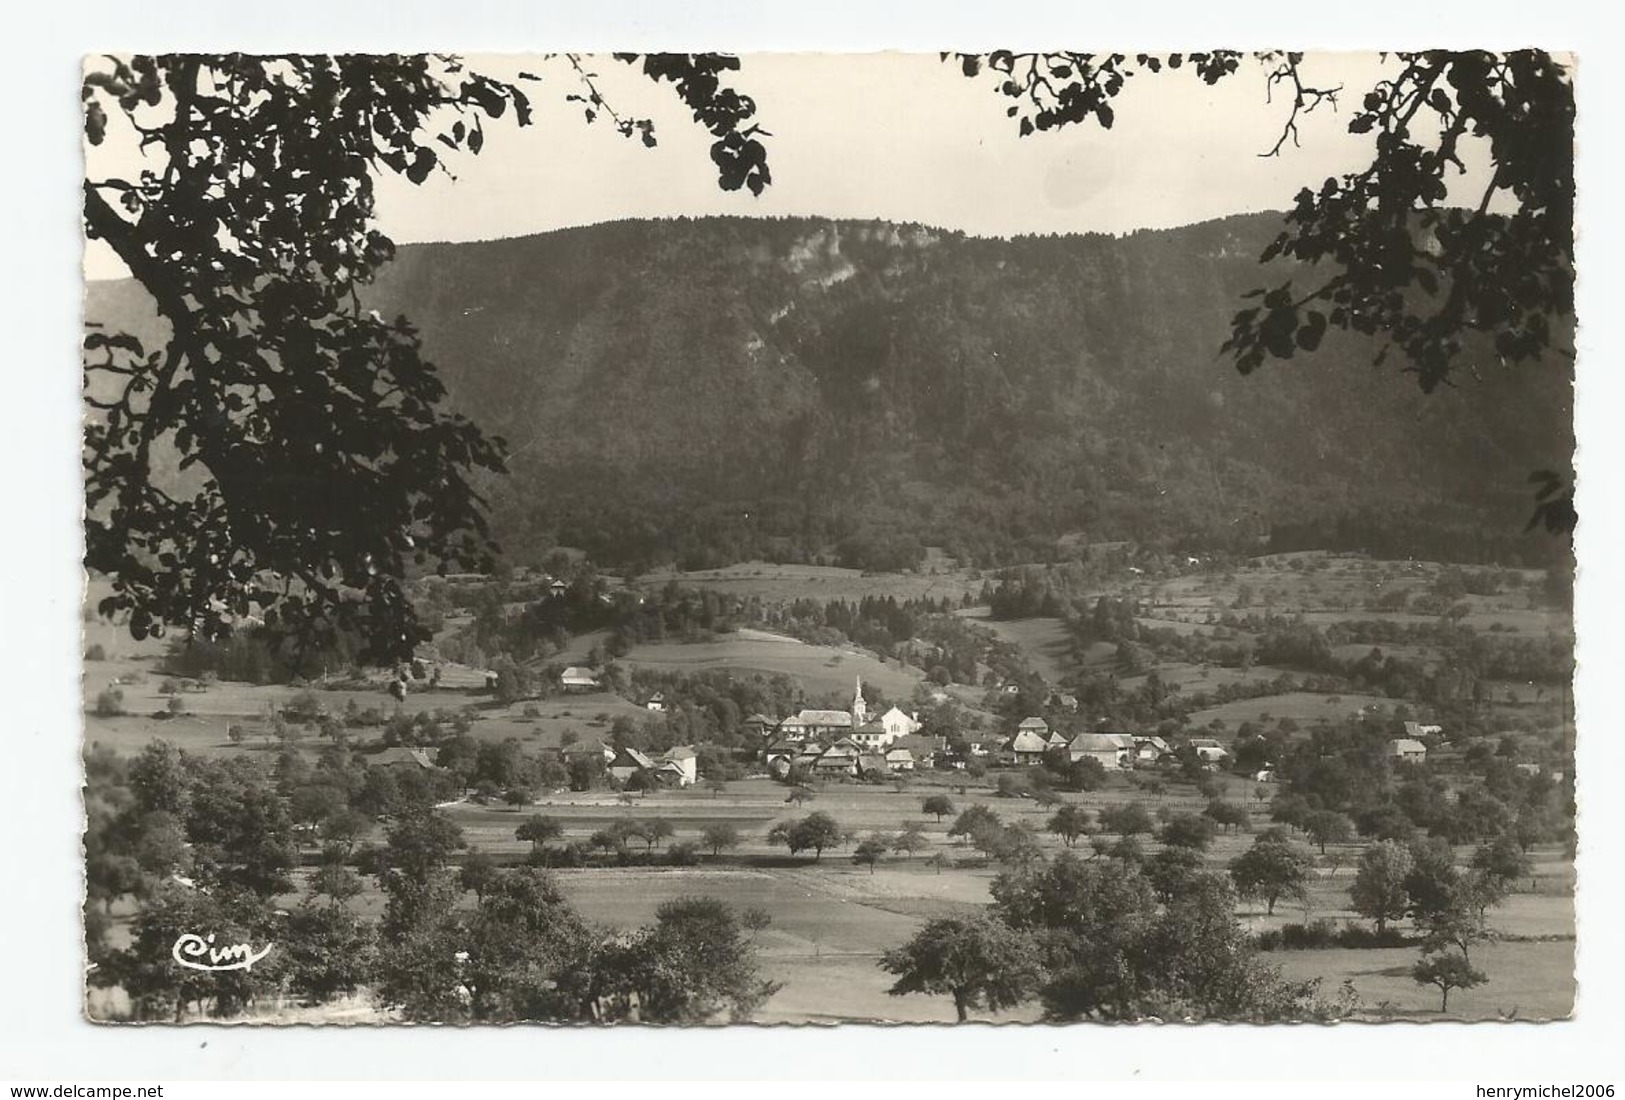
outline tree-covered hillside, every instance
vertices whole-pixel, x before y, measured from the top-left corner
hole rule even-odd
[[[510,444],[510,476],[485,484],[497,532],[510,556],[525,562],[554,542],[585,547],[596,560],[638,567],[675,558],[688,567],[748,558],[827,559],[879,569],[915,563],[924,544],[989,563],[1049,557],[1059,541],[1132,539],[1187,547],[1320,545],[1463,560],[1546,561],[1556,540],[1522,533],[1533,503],[1527,476],[1536,469],[1567,470],[1572,449],[1570,371],[1566,361],[1508,370],[1488,351],[1461,387],[1425,397],[1369,339],[1329,338],[1316,352],[1243,378],[1217,352],[1245,291],[1284,280],[1286,266],[1260,267],[1257,257],[1279,227],[1278,215],[1258,215],[1119,238],[1098,235],[990,240],[893,223],[723,219],[615,223],[498,242],[405,246],[372,289],[371,304],[416,323],[457,407]],[[91,288],[89,320],[130,300],[105,283]]]

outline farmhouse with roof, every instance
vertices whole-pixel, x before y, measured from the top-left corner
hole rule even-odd
[[[1017,732],[1010,737],[1000,748],[1000,758],[1004,763],[1020,765],[1032,765],[1040,763],[1047,748],[1047,737],[1043,736],[1031,729],[1018,728]]]
[[[1068,753],[1071,760],[1076,762],[1086,758],[1094,759],[1109,771],[1133,767],[1135,748],[1134,738],[1125,734],[1097,733],[1081,733],[1068,744]]]
[[[1389,741],[1388,757],[1396,762],[1409,764],[1425,762],[1427,755],[1427,747],[1421,741],[1411,738],[1400,738]]]
[[[590,668],[579,666],[570,666],[565,669],[560,678],[561,686],[568,692],[588,692],[600,690],[600,683],[596,674]]]
[[[367,758],[367,765],[375,767],[402,767],[421,769],[431,769],[435,766],[424,749],[401,746],[392,746]]]

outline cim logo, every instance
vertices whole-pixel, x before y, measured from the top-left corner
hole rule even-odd
[[[249,969],[268,955],[272,948],[269,944],[256,953],[249,943],[215,946],[215,935],[211,933],[206,938],[192,933],[185,933],[176,940],[172,948],[172,958],[181,966],[196,970],[217,972]]]

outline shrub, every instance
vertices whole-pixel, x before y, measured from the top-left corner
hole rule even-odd
[[[84,661],[104,661],[106,657],[105,649],[101,644],[97,643],[90,646],[84,651]]]
[[[95,713],[99,716],[108,717],[121,715],[125,713],[123,705],[124,697],[122,690],[110,688],[99,693],[96,700]]]
[[[689,840],[670,845],[665,853],[669,863],[674,866],[693,866],[699,862],[699,850],[697,845]]]

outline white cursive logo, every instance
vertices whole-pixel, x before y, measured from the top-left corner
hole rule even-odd
[[[273,947],[269,944],[257,953],[246,943],[214,947],[215,935],[211,933],[206,938],[192,933],[184,933],[176,940],[171,951],[173,959],[183,967],[204,971],[216,971],[247,970],[267,956]]]

